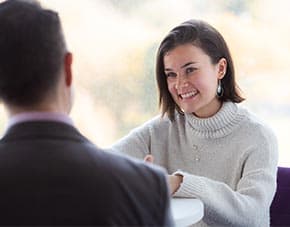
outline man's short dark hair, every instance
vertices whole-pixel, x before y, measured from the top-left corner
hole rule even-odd
[[[8,0],[0,4],[0,98],[7,103],[14,105],[24,106],[38,104],[52,88],[53,90],[59,78],[59,74],[61,70],[66,49],[64,38],[62,32],[61,23],[58,14],[50,10],[43,9],[38,2],[34,1],[14,0]]]

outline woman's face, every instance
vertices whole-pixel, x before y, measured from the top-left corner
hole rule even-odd
[[[177,105],[186,113],[193,113],[197,116],[203,118],[209,117],[215,114],[221,106],[221,102],[217,99],[216,94],[218,79],[220,79],[226,74],[226,61],[223,57],[217,64],[212,64],[210,57],[200,48],[189,43],[187,44],[179,45],[165,54],[163,59],[164,63],[164,71],[167,78],[167,84],[169,92]]]

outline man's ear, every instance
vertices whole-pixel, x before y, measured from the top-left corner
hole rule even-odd
[[[65,82],[67,86],[71,86],[72,82],[72,62],[73,56],[72,58],[72,53],[69,52],[65,54],[64,62],[65,66],[64,64],[65,76]]]

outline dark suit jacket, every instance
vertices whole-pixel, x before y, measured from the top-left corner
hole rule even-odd
[[[167,226],[172,224],[169,208],[168,192],[166,179],[163,172],[148,165],[117,155],[109,153],[97,148],[84,137],[72,126],[62,123],[46,121],[48,122],[27,122],[17,124],[11,127],[0,141],[0,224],[43,225],[134,225],[150,225]]]

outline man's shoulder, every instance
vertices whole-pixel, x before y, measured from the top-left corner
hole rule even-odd
[[[112,222],[118,225],[133,223],[137,225],[149,225],[152,223],[159,225],[163,225],[164,221],[167,217],[168,195],[167,181],[163,170],[152,165],[120,155],[111,153],[110,151],[99,148],[71,127],[61,126],[63,132],[57,131],[57,136],[53,138],[53,132],[49,132],[49,138],[47,141],[47,135],[44,131],[36,142],[33,140],[35,133],[30,132],[27,134],[23,133],[24,124],[20,134],[19,127],[15,133],[8,132],[5,144],[2,148],[12,147],[15,152],[10,152],[9,157],[1,158],[0,163],[8,163],[6,169],[11,169],[10,161],[15,159],[15,154],[19,154],[28,153],[25,157],[28,162],[21,162],[21,165],[32,165],[30,161],[32,158],[39,171],[47,174],[41,178],[55,179],[59,179],[54,175],[57,171],[57,176],[61,176],[65,180],[56,182],[69,193],[77,192],[80,187],[83,194],[96,200],[96,204],[92,201],[94,211],[98,212],[98,209],[108,211],[102,212],[105,219],[107,214]],[[87,200],[82,199],[77,201],[79,194],[76,194],[75,200],[89,209],[91,208]],[[26,170],[29,180],[31,175],[27,168],[21,168]],[[69,136],[65,135],[67,131],[71,131]],[[102,204],[98,201],[107,201]],[[23,155],[16,155],[21,158]],[[69,188],[65,187],[69,184]]]
[[[118,209],[118,216],[132,216],[127,212],[133,208],[136,216],[131,218],[142,219],[146,217],[145,223],[151,223],[163,226],[164,224],[170,221],[169,213],[169,192],[165,172],[163,169],[152,164],[137,160],[129,157],[125,157],[119,154],[113,154],[108,151],[104,151],[103,156],[106,157],[107,163],[106,167],[108,171],[108,179],[114,186],[115,193],[117,200],[115,207],[122,206],[124,209]]]

